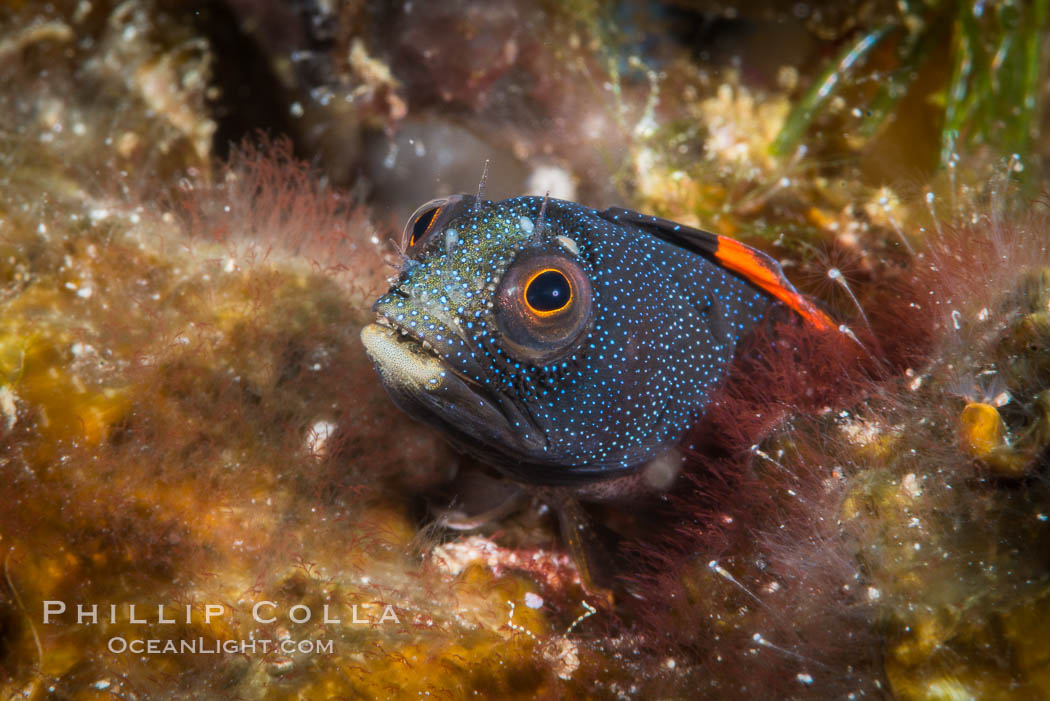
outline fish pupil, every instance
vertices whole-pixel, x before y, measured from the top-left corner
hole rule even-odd
[[[414,223],[410,243],[412,245],[424,236],[432,223],[436,215],[441,208],[435,207],[428,210],[419,216]]]
[[[526,300],[530,307],[539,312],[550,312],[557,311],[565,307],[569,302],[571,294],[571,288],[568,280],[564,274],[555,270],[547,270],[534,277],[529,283],[525,292]]]

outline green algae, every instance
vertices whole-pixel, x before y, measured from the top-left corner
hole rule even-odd
[[[928,89],[918,78],[926,72],[937,72],[942,61],[950,67],[927,98],[939,108],[938,127],[940,150],[936,160],[940,167],[955,167],[961,150],[990,145],[997,153],[1016,154],[1029,165],[1038,165],[1027,158],[1041,114],[1038,84],[1045,64],[1042,35],[1046,28],[1047,4],[1042,1],[1028,4],[1006,3],[935,2],[900,6],[898,15],[890,15],[857,32],[860,36],[846,40],[840,56],[832,60],[797,102],[772,148],[776,153],[788,153],[800,145],[805,135],[829,112],[828,103],[837,95],[845,95],[874,76],[882,85],[857,101],[858,131],[865,142],[884,128],[909,91]],[[866,67],[864,60],[889,38],[894,38],[890,61],[871,61]],[[931,49],[946,40],[949,47],[946,58]]]

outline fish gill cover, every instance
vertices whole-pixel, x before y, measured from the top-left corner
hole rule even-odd
[[[809,3],[631,2],[273,3],[69,2],[0,5],[0,691],[21,698],[718,698],[1040,698],[1050,693],[1050,482],[1050,259],[1045,190],[1046,2]],[[823,336],[782,318],[744,342],[706,410],[642,495],[578,506],[591,538],[613,545],[605,560],[572,560],[549,504],[528,496],[468,533],[448,529],[446,515],[511,494],[495,473],[392,404],[358,339],[376,299],[404,264],[396,233],[420,202],[475,189],[488,160],[487,198],[547,195],[597,209],[619,205],[734,238],[767,252],[843,326]],[[612,578],[614,597],[595,596],[581,565]]]

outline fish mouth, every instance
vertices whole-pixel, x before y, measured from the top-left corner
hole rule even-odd
[[[378,316],[376,322],[365,326],[361,332],[361,339],[370,358],[376,366],[385,383],[388,382],[396,386],[415,387],[423,387],[438,384],[447,373],[444,364],[434,352],[430,344],[382,316]]]
[[[496,402],[495,398],[489,395],[483,385],[445,362],[430,343],[419,330],[403,324],[386,315],[381,311],[377,311],[374,325],[389,330],[388,341],[391,337],[404,347],[398,348],[396,353],[390,354],[391,348],[382,347],[387,353],[386,358],[393,360],[404,360],[397,357],[399,353],[405,353],[425,364],[427,372],[420,375],[417,367],[409,368],[415,371],[414,378],[425,380],[427,385],[440,385],[443,379],[453,377],[463,383],[475,393],[492,402]],[[432,365],[435,361],[442,369],[437,379],[432,373],[436,366]],[[370,331],[369,341],[365,342],[367,351],[369,342],[375,344],[376,339]],[[369,355],[378,366],[381,360],[369,350]],[[362,341],[366,334],[362,329]],[[480,371],[476,366],[473,370]]]
[[[438,357],[432,346],[422,335],[406,326],[395,321],[381,313],[377,313],[374,324],[390,330],[396,337],[398,342],[408,345],[411,351],[415,353],[421,352],[432,356],[437,359]]]
[[[504,459],[534,449],[528,435],[515,428],[523,426],[518,410],[487,391],[480,385],[450,368],[435,352],[431,344],[414,332],[379,314],[375,322],[364,327],[361,332],[361,339],[366,351],[376,368],[389,395],[402,410],[418,419],[444,430],[459,444],[470,452],[478,453],[477,444],[480,440],[496,453],[504,453]],[[503,446],[513,446],[517,449],[503,450]]]

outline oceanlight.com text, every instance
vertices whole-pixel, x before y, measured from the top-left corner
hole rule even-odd
[[[274,641],[269,639],[229,640],[217,640],[204,638],[175,640],[167,639],[127,639],[119,636],[108,639],[107,649],[114,654],[156,655],[165,654],[266,654],[273,652],[288,654],[332,654],[334,650],[334,640],[287,640]]]

